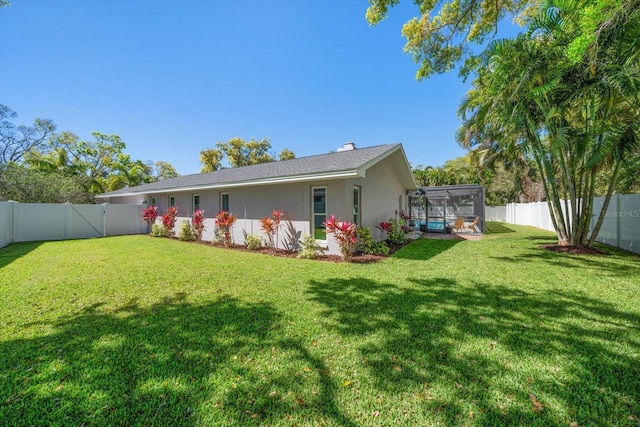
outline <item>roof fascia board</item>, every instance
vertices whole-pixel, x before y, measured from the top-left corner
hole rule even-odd
[[[357,170],[349,170],[347,171],[342,171],[326,174],[305,175],[290,177],[281,177],[266,179],[218,184],[184,187],[178,187],[136,192],[122,193],[115,195],[96,195],[95,198],[125,197],[172,192],[197,191],[212,189],[221,189],[239,187],[254,186],[274,184],[302,182],[318,180],[337,179],[354,177],[359,175]]]
[[[400,150],[406,169],[409,173],[411,183],[410,190],[416,190],[419,188],[411,171],[411,168],[405,153],[401,144],[397,144],[397,146],[381,154],[363,165],[357,169],[359,176],[365,177],[367,169],[376,164],[395,153],[396,151]]]
[[[386,151],[375,157],[359,167],[357,170],[357,175],[364,177],[366,176],[366,172],[369,168],[378,163],[395,152],[402,147],[399,143],[398,145]]]

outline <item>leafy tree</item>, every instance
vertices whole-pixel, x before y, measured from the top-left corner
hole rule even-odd
[[[404,50],[420,65],[415,78],[420,79],[426,78],[434,74],[448,72],[464,59],[464,64],[461,71],[464,76],[478,64],[478,58],[473,53],[473,45],[484,43],[495,35],[499,21],[512,16],[520,25],[528,22],[539,4],[540,0],[452,0],[439,2],[432,0],[414,0],[420,14],[403,25],[402,34],[407,40]],[[366,18],[371,25],[377,25],[387,16],[389,9],[399,3],[399,0],[369,0],[369,7],[366,13]]]
[[[110,191],[114,191],[119,189],[131,187],[151,182],[155,179],[150,173],[150,167],[146,165],[140,160],[132,160],[128,154],[119,153],[116,160],[112,162],[109,166],[111,170],[109,174],[104,180],[105,190]]]
[[[292,151],[287,148],[284,148],[280,153],[278,156],[279,161],[295,159],[295,155]]]
[[[490,159],[482,153],[477,151],[472,151],[461,157],[448,161],[442,166],[435,167],[418,165],[418,167],[412,170],[415,179],[419,186],[438,186],[445,185],[478,184],[485,188],[485,204],[492,206],[503,205],[507,203],[541,201],[545,200],[538,174],[528,165],[521,165],[517,167],[507,167],[503,162],[498,160],[494,157]]]
[[[0,104],[0,166],[12,162],[20,162],[26,154],[42,147],[51,135],[55,132],[56,126],[51,120],[38,118],[34,120],[34,125],[30,127],[26,126],[16,126],[11,120],[18,116],[10,107]]]
[[[201,173],[206,173],[215,171],[221,169],[221,162],[224,155],[220,150],[212,148],[213,149],[207,149],[200,152],[200,160],[202,164]]]
[[[51,137],[46,147],[28,154],[25,159],[26,163],[36,170],[47,173],[56,173],[66,176],[76,176],[90,193],[97,194],[151,182],[155,179],[151,174],[151,168],[139,160],[131,159],[130,155],[124,153],[126,145],[118,135],[108,135],[97,132],[91,133],[96,141],[83,141],[76,135],[70,132],[62,132]]]
[[[460,108],[464,123],[463,145],[482,149],[513,161],[520,159],[533,161],[540,175],[560,245],[589,246],[593,244],[620,171],[622,158],[638,149],[637,125],[640,121],[638,104],[640,29],[640,0],[629,2],[620,2],[599,22],[597,39],[585,49],[585,54],[578,62],[569,56],[567,47],[580,36],[580,22],[585,17],[580,2],[560,1],[546,4],[533,21],[530,30],[513,40],[501,40],[494,43],[484,54],[471,90]],[[614,168],[604,206],[594,230],[588,239],[597,174],[609,164]]]
[[[156,161],[154,165],[156,173],[155,178],[159,180],[178,177],[180,175],[170,163],[163,161]]]
[[[85,188],[83,183],[76,177],[63,175],[56,172],[45,172],[15,163],[8,163],[0,167],[0,200],[12,200],[24,203],[62,203],[66,202],[77,203],[89,203],[93,202],[93,197]]]
[[[216,146],[226,157],[231,167],[238,167],[262,163],[274,162],[274,157],[268,153],[271,148],[270,140],[266,138],[259,141],[252,139],[248,142],[238,137],[235,137],[226,142],[218,142]]]

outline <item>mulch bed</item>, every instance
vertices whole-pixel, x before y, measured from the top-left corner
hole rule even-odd
[[[574,246],[564,246],[556,244],[550,244],[546,245],[542,245],[541,248],[547,250],[558,253],[566,253],[576,255],[590,255],[607,256],[608,254],[602,251],[595,248],[590,248]]]
[[[291,258],[297,258],[298,254],[297,252],[289,252],[281,249],[275,250],[276,251],[266,248],[262,248],[255,250],[251,250],[243,245],[235,245],[228,247],[223,244],[212,244],[216,247],[241,251],[264,254],[273,256]],[[387,257],[381,256],[359,254],[355,254],[352,258],[352,263],[356,263],[365,264],[377,262],[386,258]],[[338,255],[319,255],[315,260],[331,262],[343,262],[342,256]]]
[[[197,241],[189,241],[186,243],[200,244],[233,250],[264,254],[274,256],[290,258],[297,258],[298,252],[289,252],[281,249],[275,250],[276,251],[266,248],[262,248],[255,250],[251,250],[243,245],[236,244],[229,247],[221,243],[213,243],[209,241],[195,242]],[[364,264],[375,263],[387,258],[387,256],[381,256],[365,254],[355,254],[352,258],[352,263]],[[343,262],[341,255],[319,255],[315,260],[330,262]],[[392,245],[390,248],[390,255],[394,253],[404,245]],[[171,236],[172,239],[179,240],[177,236]]]

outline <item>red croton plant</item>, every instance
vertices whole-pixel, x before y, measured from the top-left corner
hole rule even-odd
[[[204,221],[205,219],[204,214],[204,210],[197,209],[193,215],[192,223],[196,234],[196,241],[201,242],[203,232],[205,228]]]
[[[335,239],[339,246],[344,260],[348,262],[352,260],[353,253],[356,247],[357,241],[357,225],[353,223],[342,221],[338,218],[338,220],[333,214],[324,221],[323,225],[326,227],[327,233],[333,234]]]
[[[232,214],[228,212],[223,210],[218,212],[216,219],[217,226],[223,233],[224,238],[224,242],[226,246],[231,246],[232,242],[231,235],[231,228],[238,218]]]
[[[284,210],[273,210],[271,217],[265,217],[260,220],[261,226],[262,231],[266,234],[267,238],[268,246],[272,249],[276,249],[277,247],[278,236],[277,236],[280,225],[285,216]]]
[[[151,227],[155,222],[158,215],[157,208],[158,207],[152,205],[144,209],[142,213],[142,217],[143,221],[147,224],[149,232],[151,229]]]
[[[161,220],[163,224],[167,229],[168,230],[172,230],[174,229],[178,210],[176,207],[170,207],[167,211],[167,213],[161,217]]]

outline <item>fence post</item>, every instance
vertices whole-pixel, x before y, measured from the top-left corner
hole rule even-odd
[[[17,201],[9,201],[8,203],[10,204],[11,208],[11,214],[10,212],[11,218],[11,239],[10,243],[12,243],[16,242],[17,235],[18,219],[18,215],[15,213],[18,203]]]
[[[106,203],[102,203],[104,204],[101,204],[102,214],[102,227],[103,237],[106,237]]]
[[[69,237],[72,233],[72,219],[71,206],[70,202],[66,202],[64,206],[65,206],[65,232],[64,236],[65,240],[71,238]]]
[[[616,246],[621,249],[621,219],[622,215],[620,213],[620,199],[619,194],[615,194],[616,202],[615,204],[616,208],[615,214],[616,224]]]

